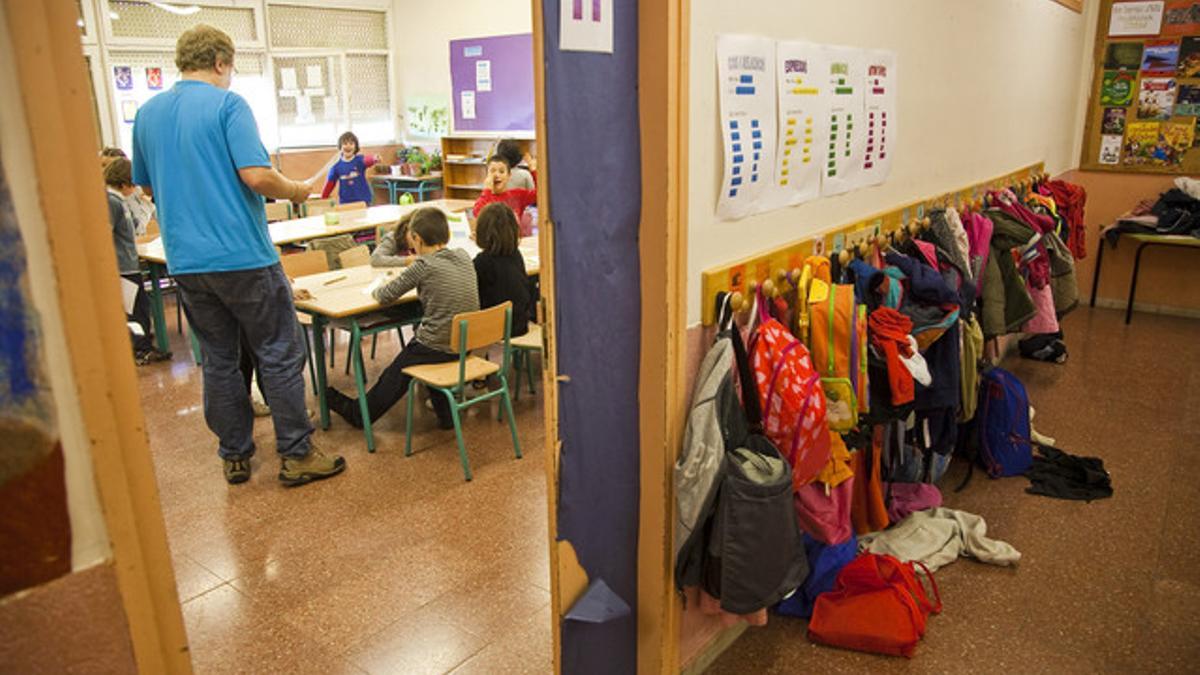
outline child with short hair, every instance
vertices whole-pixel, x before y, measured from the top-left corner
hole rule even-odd
[[[359,153],[360,149],[359,140],[353,132],[347,131],[337,139],[342,153],[336,162],[329,170],[321,198],[328,198],[336,185],[338,189],[338,203],[343,204],[358,202],[366,202],[369,206],[373,200],[372,188],[366,176],[366,171],[380,161],[380,157],[376,155],[365,157]]]
[[[504,204],[494,203],[483,208],[473,227],[473,238],[482,250],[473,261],[479,288],[479,299],[481,308],[488,308],[508,301],[512,301],[512,314],[511,337],[523,336],[528,330],[530,295],[529,282],[523,258],[518,248],[519,241],[518,224],[514,212]]]
[[[536,189],[535,177],[526,162],[526,156],[521,150],[517,142],[511,139],[502,139],[497,144],[495,154],[504,158],[509,167],[510,177],[507,185],[509,189],[521,188],[526,189]]]
[[[484,207],[492,203],[501,202],[509,206],[515,213],[519,220],[527,207],[536,204],[537,194],[535,190],[520,188],[508,189],[509,173],[509,165],[504,158],[497,154],[488,159],[488,174],[484,188],[473,209],[473,215],[477,218]]]
[[[127,315],[127,319],[135,322],[141,329],[141,334],[133,333],[132,338],[135,361],[138,366],[171,359],[171,353],[159,351],[155,346],[150,319],[149,300],[144,288],[135,240],[133,221],[124,202],[125,198],[134,193],[130,160],[122,157],[114,157],[104,169],[110,221],[119,274],[125,279],[136,285],[137,289],[132,309]]]
[[[406,267],[411,264],[416,257],[408,242],[407,236],[409,223],[416,211],[411,211],[403,216],[393,230],[385,231],[371,255],[370,262],[372,267]]]
[[[122,194],[121,198],[126,207],[127,213],[132,219],[134,227],[135,236],[140,237],[146,234],[149,222],[155,219],[155,208],[152,202],[145,197],[140,187],[135,186],[130,194]],[[102,149],[100,153],[101,169],[106,169],[115,159],[128,159],[126,154],[121,148],[109,146]]]
[[[408,240],[419,256],[398,277],[373,292],[374,299],[384,305],[390,304],[415,287],[422,309],[422,321],[413,338],[390,365],[385,368],[376,382],[366,394],[368,413],[372,422],[381,417],[406,394],[411,378],[402,370],[415,365],[451,362],[458,360],[458,345],[449,344],[454,315],[479,310],[479,298],[474,266],[465,250],[446,248],[450,238],[450,230],[445,214],[439,209],[426,207],[415,211],[408,227]],[[329,386],[325,391],[329,407],[353,426],[362,428],[363,422],[358,401]],[[453,429],[448,399],[436,394],[432,399],[441,429]]]

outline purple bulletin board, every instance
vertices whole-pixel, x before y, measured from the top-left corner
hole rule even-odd
[[[450,41],[450,64],[452,85],[453,129],[454,133],[469,132],[499,132],[514,131],[531,132],[535,131],[534,112],[535,106],[533,72],[532,33],[456,40]],[[490,61],[490,92],[477,89],[477,63],[481,61]],[[473,91],[475,98],[475,119],[463,119],[463,91]]]

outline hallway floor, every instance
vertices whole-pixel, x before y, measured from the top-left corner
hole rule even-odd
[[[710,673],[876,672],[887,670],[929,673],[1140,673],[1195,672],[1200,650],[1200,541],[1195,529],[1200,513],[1200,480],[1196,473],[1200,439],[1200,321],[1140,313],[1125,327],[1121,311],[1081,309],[1068,316],[1062,323],[1071,359],[1061,366],[1011,358],[1003,364],[1024,381],[1036,413],[1035,427],[1068,453],[1101,457],[1113,478],[1114,498],[1083,504],[1026,494],[1026,478],[989,479],[978,470],[962,493],[953,493],[965,470],[957,461],[943,481],[946,505],[984,516],[990,536],[1012,543],[1023,555],[1018,568],[997,568],[963,558],[935,574],[945,609],[930,619],[926,635],[911,660],[851,652],[808,643],[804,621],[772,615],[766,628],[750,628],[708,669]]]
[[[334,416],[330,430],[315,433],[321,448],[345,455],[349,467],[340,477],[294,489],[280,486],[270,418],[259,418],[255,428],[257,450],[250,482],[235,486],[225,484],[214,438],[205,426],[201,402],[201,375],[170,317],[173,362],[138,368],[142,397],[194,668],[196,673],[539,673],[551,670],[547,518],[541,397],[524,394],[515,404],[524,459],[515,460],[507,425],[496,422],[496,405],[482,405],[465,414],[464,434],[475,480],[463,482],[453,432],[438,431],[432,410],[418,412],[413,457],[404,458],[404,411],[400,404],[377,427],[377,453],[368,455],[362,433]],[[367,365],[370,381],[394,356],[399,344],[393,334],[380,336],[378,357]],[[354,385],[343,369],[347,349],[343,332],[330,383],[349,393]],[[168,296],[168,318],[175,313]]]

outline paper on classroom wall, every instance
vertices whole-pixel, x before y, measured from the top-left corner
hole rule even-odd
[[[863,175],[863,162],[867,138],[864,111],[863,85],[865,81],[865,58],[862,50],[851,48],[826,46],[828,69],[826,73],[830,104],[827,121],[829,137],[823,163],[822,196],[841,194],[860,186]]]
[[[320,65],[308,65],[305,67],[306,81],[306,86],[312,88],[323,87],[323,82],[322,69]]]
[[[768,187],[774,184],[774,164],[776,121],[775,83],[775,42],[768,38],[738,35],[718,35],[716,48],[720,115],[724,155],[724,168],[716,215],[723,220],[738,219],[765,209],[760,201]]]
[[[1098,160],[1099,164],[1112,165],[1119,164],[1122,141],[1122,135],[1105,135],[1101,137],[1101,143]]]
[[[492,90],[491,66],[491,60],[481,60],[476,62],[476,90],[484,92]]]
[[[1159,35],[1161,26],[1164,4],[1163,0],[1154,0],[1139,2],[1117,2],[1112,5],[1108,35],[1113,37],[1120,36],[1144,36]]]
[[[892,150],[896,143],[896,54],[890,51],[873,50],[865,53],[866,59],[864,89],[864,99],[866,130],[866,146],[863,158],[861,186],[876,185],[884,182],[890,173]]]
[[[559,48],[563,51],[581,51],[607,53],[613,53],[613,0],[560,0],[560,23]]]
[[[817,44],[795,41],[781,41],[776,43],[777,108],[778,120],[773,188],[763,202],[765,209],[799,204],[817,198],[820,194],[821,170],[828,130],[825,121],[828,115],[828,101],[825,94],[827,65],[823,48]]]
[[[296,90],[300,89],[297,78],[297,74],[294,68],[286,67],[280,69],[280,90]]]
[[[472,90],[461,91],[461,114],[463,119],[476,119],[475,98],[475,92]]]

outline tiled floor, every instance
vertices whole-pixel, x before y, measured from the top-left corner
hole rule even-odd
[[[539,673],[551,670],[547,520],[541,399],[523,394],[516,407],[524,459],[515,460],[507,425],[495,421],[496,407],[482,405],[466,414],[464,431],[475,480],[463,482],[452,432],[437,430],[432,410],[419,412],[413,457],[404,458],[404,411],[399,405],[377,426],[378,452],[369,456],[361,433],[335,417],[330,430],[316,433],[321,447],[344,454],[349,465],[343,476],[295,489],[283,489],[276,477],[278,466],[270,418],[259,419],[254,428],[258,450],[249,484],[227,486],[201,408],[201,376],[174,327],[173,307],[167,299],[175,361],[139,369],[143,403],[195,672],[199,673]],[[393,335],[384,335],[375,362],[367,361],[372,379],[399,348]],[[343,336],[331,382],[348,392],[353,386],[342,370],[346,348]]]
[[[1200,654],[1200,540],[1195,530],[1200,514],[1200,475],[1197,470],[1200,447],[1200,321],[1144,314],[1125,327],[1121,311],[1079,309],[1063,322],[1071,358],[1064,367],[1014,359],[1004,363],[1024,381],[1037,412],[1036,427],[1069,453],[1102,457],[1113,478],[1114,498],[1091,503],[1076,503],[1025,494],[1025,478],[990,480],[977,471],[963,493],[946,490],[946,505],[983,515],[993,536],[1008,541],[1024,554],[1017,569],[997,568],[963,559],[936,574],[946,609],[929,620],[928,632],[912,660],[868,655],[809,644],[802,621],[772,616],[767,627],[749,629],[709,670],[713,673],[864,672],[999,673],[1196,672]],[[947,475],[943,486],[957,486],[963,472],[959,465]]]

